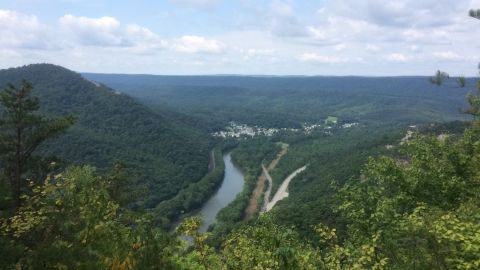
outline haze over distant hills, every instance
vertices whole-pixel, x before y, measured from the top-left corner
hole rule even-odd
[[[167,106],[176,111],[196,116],[210,123],[210,127],[220,123],[217,129],[229,121],[233,121],[268,126],[288,127],[297,126],[304,122],[319,122],[331,114],[345,120],[359,120],[372,123],[392,123],[397,125],[437,121],[449,121],[467,119],[460,111],[466,107],[465,95],[474,88],[473,80],[468,80],[467,88],[459,88],[453,79],[440,87],[432,85],[426,77],[329,77],[319,76],[307,77],[284,76],[183,76],[139,75],[84,73],[85,77],[100,82],[133,96],[154,107]]]

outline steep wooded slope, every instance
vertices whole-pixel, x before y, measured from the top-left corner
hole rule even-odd
[[[45,154],[55,154],[70,162],[91,164],[101,169],[108,167],[116,160],[124,161],[138,182],[138,188],[146,188],[148,196],[143,200],[150,208],[160,201],[173,196],[182,188],[199,179],[206,173],[208,164],[209,140],[207,135],[189,126],[187,117],[166,111],[152,111],[129,96],[100,84],[86,80],[79,74],[58,66],[46,64],[37,64],[0,71],[0,84],[2,88],[8,83],[18,84],[24,78],[34,85],[33,95],[40,97],[42,111],[49,115],[61,115],[72,114],[78,118],[76,125],[68,131],[66,135],[46,145],[41,151]]]

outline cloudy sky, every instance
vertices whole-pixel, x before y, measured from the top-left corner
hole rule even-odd
[[[77,71],[88,72],[172,74],[261,74],[284,75],[430,75],[438,68],[454,74],[475,75],[480,57],[480,21],[467,16],[469,8],[480,9],[480,0],[291,0],[96,0],[0,0],[0,68],[43,62],[58,64]]]

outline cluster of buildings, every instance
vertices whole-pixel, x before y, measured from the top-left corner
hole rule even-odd
[[[330,125],[312,124],[304,123],[300,129],[292,128],[265,128],[257,126],[249,126],[245,124],[239,124],[234,122],[230,122],[228,126],[224,130],[213,133],[212,135],[216,137],[227,138],[253,137],[258,136],[265,136],[269,137],[279,132],[302,132],[305,134],[309,134],[318,129],[323,128],[326,134],[331,135],[331,131],[334,127]],[[344,123],[336,128],[350,128],[358,125],[358,122],[353,122],[351,123]]]

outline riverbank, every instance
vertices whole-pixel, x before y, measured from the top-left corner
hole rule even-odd
[[[232,202],[238,194],[242,191],[244,183],[244,176],[240,169],[236,167],[232,160],[231,152],[223,155],[223,159],[225,167],[224,177],[220,186],[213,196],[208,199],[202,207],[199,213],[203,220],[202,226],[199,229],[200,232],[204,232],[208,230],[209,226],[215,223],[218,212]]]
[[[154,213],[156,217],[156,223],[160,226],[170,230],[175,224],[178,224],[178,220],[190,215],[197,212],[211,196],[215,193],[222,182],[224,177],[225,165],[223,159],[222,146],[218,146],[210,152],[210,160],[208,166],[210,170],[200,181],[191,184],[187,187],[179,192],[176,196],[169,200],[161,202],[154,210]]]

